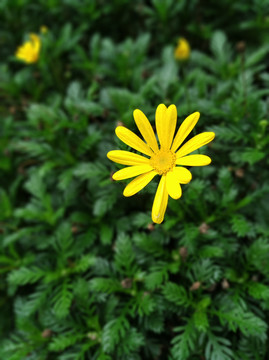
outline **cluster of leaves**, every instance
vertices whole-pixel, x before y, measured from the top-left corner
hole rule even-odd
[[[262,360],[268,358],[269,286],[269,138],[268,99],[269,69],[264,61],[268,53],[268,20],[265,16],[268,2],[254,0],[248,3],[227,1],[214,2],[165,0],[139,1],[124,0],[104,1],[43,0],[35,4],[30,0],[3,0],[0,5],[1,34],[0,93],[1,134],[0,149],[0,358],[10,360],[115,360],[179,360]],[[114,129],[119,121],[136,132],[131,114],[136,107],[144,110],[153,125],[156,106],[163,102],[168,105],[174,103],[178,108],[180,122],[194,110],[202,113],[197,131],[215,131],[216,139],[205,152],[213,158],[213,164],[205,168],[192,168],[193,181],[183,187],[183,197],[177,201],[170,199],[164,224],[152,225],[150,214],[156,182],[137,194],[135,199],[122,197],[123,184],[111,181],[111,174],[119,166],[109,162],[106,156],[107,151],[124,147],[114,136]],[[49,31],[42,35],[42,55],[36,64],[28,66],[15,60],[12,55],[22,40],[17,34],[37,31],[41,25],[48,25]],[[192,49],[188,63],[177,63],[173,57],[174,41],[180,35],[188,36]]]

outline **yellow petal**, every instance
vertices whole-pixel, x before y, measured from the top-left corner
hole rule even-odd
[[[32,33],[30,34],[30,38],[32,42],[32,46],[34,51],[39,52],[41,45],[40,37],[36,34]]]
[[[160,181],[156,192],[152,209],[152,218],[153,222],[160,224],[163,221],[168,202],[168,193],[166,187],[166,176],[162,176],[161,180]]]
[[[156,138],[151,125],[149,121],[142,111],[138,109],[136,109],[133,114],[136,124],[141,134],[147,143],[151,148],[155,153],[159,150]]]
[[[192,178],[192,176],[191,172],[187,169],[183,167],[175,167],[172,171],[167,173],[167,175],[171,173],[172,175],[176,177],[178,182],[182,184],[186,184],[190,182]]]
[[[134,165],[136,166],[132,166],[124,168],[114,173],[112,177],[113,177],[114,180],[121,180],[131,178],[139,175],[150,171],[153,170],[151,166],[149,165]]]
[[[161,135],[163,132],[163,127],[165,114],[167,110],[167,107],[163,104],[159,104],[156,110],[155,116],[155,120],[157,135],[160,143],[161,145]]]
[[[177,165],[194,166],[203,166],[207,165],[211,163],[211,158],[205,155],[190,155],[188,156],[182,157],[177,159],[176,162]]]
[[[215,133],[213,132],[205,132],[195,136],[186,143],[178,150],[176,154],[177,158],[183,157],[184,156],[205,145],[213,140],[215,136]]]
[[[114,150],[107,153],[107,157],[111,160],[117,163],[125,165],[134,165],[145,164],[149,164],[149,159],[140,155],[126,151],[120,150]]]
[[[171,145],[173,139],[176,126],[177,118],[177,110],[175,105],[170,105],[168,109],[165,109],[164,105],[162,104],[158,106],[156,113],[156,124],[158,136],[161,146],[163,149],[168,150],[170,149]]]
[[[182,193],[181,187],[177,176],[174,172],[168,172],[166,177],[167,177],[166,183],[166,187],[169,195],[174,199],[178,199],[181,197]]]
[[[118,126],[115,131],[117,136],[121,140],[126,144],[131,147],[147,155],[152,156],[153,154],[152,150],[149,147],[146,143],[141,140],[138,136],[128,129],[122,126]]]
[[[154,177],[158,173],[155,171],[150,171],[150,172],[143,174],[139,176],[130,182],[125,188],[123,192],[123,195],[126,197],[132,196],[144,188]]]
[[[174,152],[176,152],[176,151],[186,138],[195,126],[199,119],[200,115],[200,113],[199,112],[195,112],[187,117],[183,122],[179,128],[175,137],[171,150]]]

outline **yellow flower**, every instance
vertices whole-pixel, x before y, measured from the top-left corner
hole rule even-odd
[[[18,48],[16,53],[15,55],[18,59],[22,60],[28,64],[37,62],[38,61],[41,47],[41,43],[40,38],[38,35],[32,33],[31,35],[30,33],[30,40],[25,42],[23,45]]]
[[[181,145],[192,130],[198,121],[200,114],[196,112],[188,116],[181,125],[174,138],[177,120],[177,110],[175,105],[171,105],[167,108],[164,104],[160,104],[157,108],[155,118],[157,133],[160,145],[159,147],[151,125],[149,121],[142,111],[136,109],[133,114],[137,126],[145,141],[143,141],[133,132],[122,126],[118,126],[115,131],[118,138],[131,147],[148,156],[149,157],[142,156],[131,152],[119,150],[115,150],[108,152],[107,157],[111,160],[117,163],[129,166],[118,171],[113,174],[113,180],[121,180],[138,176],[128,184],[124,190],[123,195],[127,197],[134,195],[142,189],[157,175],[161,175],[161,179],[158,186],[155,196],[152,211],[152,221],[159,224],[163,221],[168,201],[168,195],[174,199],[178,199],[182,196],[181,184],[188,184],[192,178],[191,172],[187,168],[180,166],[204,166],[210,164],[211,160],[208,156],[198,154],[185,156],[213,140],[216,135],[212,132],[205,132],[195,136],[182,146]]]
[[[46,34],[48,31],[48,27],[44,25],[43,24],[40,28],[40,32],[44,34]]]
[[[187,60],[190,56],[190,46],[187,40],[183,38],[179,38],[177,47],[176,48],[174,52],[174,57],[178,60]]]

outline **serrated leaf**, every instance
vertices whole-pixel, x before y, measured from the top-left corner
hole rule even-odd
[[[22,267],[9,273],[8,278],[8,282],[12,285],[20,285],[31,284],[36,282],[43,277],[46,273],[45,271],[36,266],[33,266],[29,268],[25,267]]]
[[[171,282],[167,282],[163,287],[163,294],[166,299],[180,306],[188,304],[189,300],[188,299],[187,293],[184,287]]]
[[[107,322],[103,330],[102,337],[102,346],[105,352],[109,354],[113,352],[115,348],[124,337],[125,336],[127,331],[130,327],[130,325],[127,319],[123,316],[122,316]]]
[[[253,165],[261,160],[265,157],[265,153],[257,149],[253,148],[253,149],[250,148],[246,150],[241,154],[242,161],[249,163],[251,165]]]
[[[73,298],[72,286],[66,281],[64,281],[62,285],[58,288],[56,290],[56,295],[54,296],[52,301],[54,304],[53,308],[55,313],[56,317],[61,318],[62,318],[66,317],[69,313],[69,309],[71,305]]]

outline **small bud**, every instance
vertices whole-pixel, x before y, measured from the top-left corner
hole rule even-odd
[[[70,267],[71,268],[75,267],[76,263],[75,265],[75,261],[74,263],[71,259],[68,258],[67,260],[69,268]]]
[[[238,42],[237,42],[236,46],[236,50],[240,53],[244,52],[246,47],[246,43],[244,41],[240,41]]]
[[[150,75],[150,73],[146,70],[144,70],[142,74],[142,78],[145,79],[147,79]]]
[[[97,339],[97,334],[94,332],[89,332],[87,335],[88,338],[94,341]]]
[[[116,123],[117,128],[119,126],[124,126],[124,123],[122,121],[118,120]]]
[[[107,118],[109,115],[109,110],[108,109],[104,109],[103,112],[102,116],[105,118]]]
[[[189,291],[194,291],[198,290],[201,286],[201,282],[197,281],[193,283],[189,289],[191,290]]]
[[[181,257],[183,262],[186,261],[188,254],[188,249],[186,247],[182,247],[179,249],[179,253]]]
[[[245,173],[244,170],[245,169],[240,168],[238,169],[236,169],[235,172],[235,176],[239,178],[243,178]]]
[[[229,289],[230,285],[228,281],[226,280],[228,279],[223,279],[221,285],[224,290]]]
[[[254,190],[256,190],[258,186],[257,182],[253,182],[251,185],[251,188]]]
[[[19,166],[17,170],[18,173],[22,175],[25,175],[25,170],[23,164]]]
[[[132,287],[132,281],[133,283],[132,279],[128,278],[126,278],[122,280],[121,283],[122,287],[126,289],[128,289]]]
[[[147,228],[149,231],[153,231],[155,228],[154,224],[152,223],[151,223],[147,225]]]
[[[265,119],[259,121],[259,125],[264,129],[268,126],[268,121]]]
[[[101,83],[102,81],[102,77],[101,76],[97,74],[97,75],[94,76],[94,81],[98,82],[96,83]]]
[[[41,336],[44,338],[48,338],[52,336],[52,331],[50,329],[46,329],[42,332]]]
[[[40,31],[42,34],[46,34],[48,31],[48,27],[44,25],[43,24],[40,28]]]
[[[211,142],[206,145],[210,148],[214,147],[213,146],[213,144]]]
[[[172,254],[172,258],[175,262],[179,261],[180,257],[178,253],[173,251]]]
[[[64,277],[68,275],[68,271],[66,269],[62,269],[61,272],[61,276]]]
[[[11,106],[9,109],[9,111],[11,114],[15,114],[17,110],[15,106]]]
[[[79,227],[77,225],[73,224],[71,228],[71,232],[74,234],[75,234],[79,231]]]
[[[204,222],[199,226],[199,232],[202,234],[207,234],[210,227]]]

